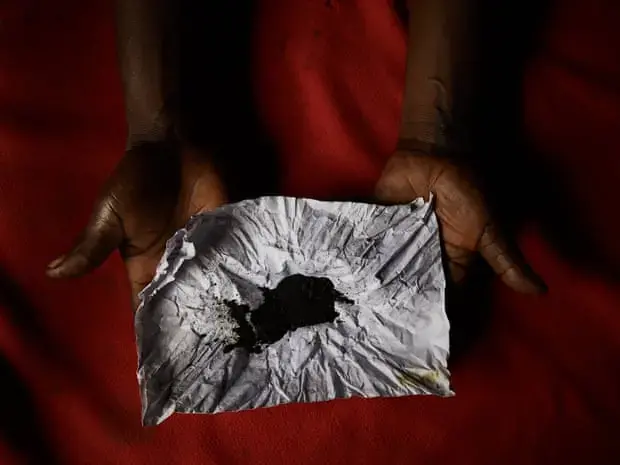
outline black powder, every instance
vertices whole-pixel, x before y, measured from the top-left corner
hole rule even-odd
[[[238,326],[235,331],[237,338],[236,342],[225,347],[224,352],[229,352],[236,348],[243,348],[251,353],[260,353],[262,344],[271,344],[279,340],[289,331],[293,331],[299,328],[325,323],[333,322],[338,315],[334,307],[335,301],[352,304],[354,302],[335,289],[333,283],[327,278],[310,277],[297,274],[284,278],[273,290],[267,289],[262,289],[264,301],[259,307],[251,311],[249,306],[229,301],[225,302]],[[249,312],[249,322],[247,317]]]

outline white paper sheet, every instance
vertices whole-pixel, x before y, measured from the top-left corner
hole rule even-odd
[[[139,361],[138,373],[145,425],[159,424],[174,412],[207,413],[244,410],[293,402],[310,402],[353,397],[401,396],[418,394],[451,395],[447,365],[449,349],[449,325],[445,312],[445,286],[437,221],[431,203],[419,199],[409,205],[385,206],[346,202],[329,202],[283,197],[266,197],[227,205],[215,211],[196,216],[170,239],[153,281],[144,289],[135,319]],[[337,289],[354,303],[335,303],[339,316],[335,321],[297,329],[255,354],[239,349],[224,353],[224,348],[235,340],[236,323],[224,301],[235,301],[256,308],[263,302],[262,288],[274,289],[283,278],[296,274],[329,278]]]

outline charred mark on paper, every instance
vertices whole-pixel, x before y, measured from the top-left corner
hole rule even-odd
[[[264,345],[273,343],[283,338],[287,332],[295,330],[299,328],[334,322],[338,315],[335,309],[335,302],[350,304],[355,303],[336,289],[330,279],[322,277],[311,277],[297,274],[285,278],[273,289],[262,288],[263,297],[263,303],[253,311],[247,305],[229,301],[225,301],[231,316],[237,324],[235,331],[236,341],[226,346],[223,352],[229,352],[237,348],[242,348],[251,353],[260,353]]]

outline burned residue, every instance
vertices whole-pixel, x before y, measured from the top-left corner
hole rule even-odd
[[[244,347],[250,352],[256,353],[260,351],[260,347],[257,344],[257,339],[253,329],[246,316],[249,311],[249,307],[246,305],[242,305],[232,301],[225,301],[225,303],[229,308],[231,316],[237,324],[237,328],[235,328],[235,332],[237,339],[235,343],[227,345],[224,349],[225,354],[226,353],[237,347]]]
[[[340,302],[352,304],[353,302],[335,289],[333,283],[327,278],[310,277],[298,274],[284,278],[275,289],[262,289],[264,301],[257,309],[250,310],[249,306],[230,301],[226,302],[232,316],[237,323],[236,333],[237,341],[225,347],[224,351],[228,352],[236,348],[243,348],[251,353],[260,353],[262,345],[274,343],[279,340],[289,331],[293,331],[299,328],[325,323],[333,322],[339,314],[335,310],[335,302]]]

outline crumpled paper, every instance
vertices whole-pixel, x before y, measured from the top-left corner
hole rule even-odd
[[[135,319],[143,425],[157,425],[174,413],[212,413],[243,410],[295,402],[311,402],[353,397],[401,396],[418,394],[451,395],[447,362],[449,351],[449,325],[445,310],[445,285],[437,220],[431,203],[419,199],[408,205],[385,206],[347,202],[330,202],[284,197],[267,197],[235,203],[196,216],[170,239],[153,281],[143,290]],[[329,278],[337,289],[354,303],[335,303],[339,317],[333,322],[295,329],[257,354],[241,350],[223,351],[234,340],[236,324],[224,302],[233,301],[257,308],[262,302],[261,288],[274,289],[283,278],[295,274]]]

